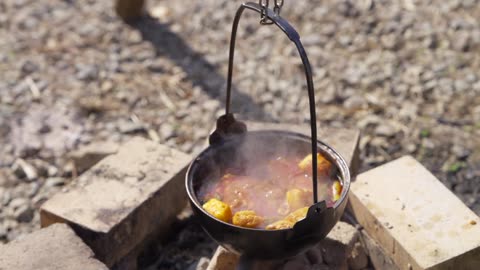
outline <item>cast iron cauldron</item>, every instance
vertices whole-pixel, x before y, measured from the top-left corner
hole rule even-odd
[[[186,176],[186,187],[193,211],[205,231],[222,246],[231,251],[249,258],[262,259],[278,259],[293,256],[309,248],[324,238],[330,231],[343,214],[347,201],[350,184],[350,175],[346,161],[331,147],[317,139],[314,94],[310,64],[296,31],[282,18],[271,10],[254,3],[244,3],[238,10],[234,20],[230,48],[230,55],[227,91],[226,114],[218,118],[216,130],[210,136],[210,146],[196,157],[188,168]],[[254,10],[266,16],[284,31],[290,39],[295,43],[304,64],[309,96],[311,120],[311,138],[301,134],[283,131],[260,131],[248,132],[245,124],[236,120],[229,111],[233,60],[236,34],[238,23],[242,13],[246,9]],[[219,179],[227,168],[242,166],[248,163],[252,156],[257,160],[266,160],[274,154],[281,154],[281,151],[305,155],[309,153],[320,153],[328,159],[334,166],[334,172],[343,185],[341,197],[329,208],[324,201],[318,202],[316,181],[317,177],[317,159],[315,154],[312,155],[312,170],[313,202],[308,211],[306,218],[296,223],[292,229],[275,230],[253,229],[241,227],[218,220],[205,211],[202,207],[202,203],[197,196],[199,189],[213,179]]]

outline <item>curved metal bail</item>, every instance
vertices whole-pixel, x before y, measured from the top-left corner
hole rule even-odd
[[[263,7],[256,3],[248,2],[242,4],[237,11],[233,22],[230,46],[229,61],[227,83],[226,108],[226,115],[230,115],[231,94],[233,69],[234,55],[238,25],[242,14],[245,9],[248,9],[264,15],[282,30],[295,45],[298,51],[303,63],[307,83],[309,102],[312,145],[311,144],[312,154],[312,173],[313,195],[314,203],[318,203],[317,188],[317,140],[316,117],[314,90],[311,66],[304,48],[300,40],[300,37],[296,30],[284,19],[277,14],[271,9]]]

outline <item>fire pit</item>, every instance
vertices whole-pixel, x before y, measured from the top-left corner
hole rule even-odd
[[[211,237],[228,250],[244,256],[244,258],[271,259],[291,257],[313,246],[326,236],[343,214],[347,201],[347,196],[350,184],[350,176],[347,164],[340,154],[327,144],[317,140],[315,101],[312,74],[310,64],[298,34],[292,26],[276,12],[264,6],[254,3],[243,3],[237,11],[233,24],[230,51],[227,91],[226,114],[217,119],[217,127],[210,137],[210,146],[195,158],[187,171],[186,182],[186,188],[193,210],[201,225]],[[270,22],[278,26],[296,46],[303,63],[307,82],[310,110],[311,138],[300,134],[283,131],[266,131],[248,132],[245,124],[236,120],[230,110],[230,103],[234,55],[236,34],[240,18],[245,8],[262,14],[264,22]],[[305,154],[311,153],[312,161],[312,172],[313,200],[304,219],[298,221],[291,229],[270,230],[246,228],[233,225],[215,218],[204,209],[199,198],[199,189],[203,186],[208,184],[211,179],[223,174],[225,170],[233,165],[242,165],[251,157],[260,160],[272,155],[276,151],[292,151]],[[317,178],[317,152],[325,157],[333,166],[333,171],[343,187],[340,196],[333,205],[327,205],[325,201],[318,201]]]

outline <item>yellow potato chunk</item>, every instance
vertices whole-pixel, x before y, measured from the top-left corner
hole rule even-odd
[[[304,207],[299,209],[289,214],[284,220],[294,223],[295,223],[305,218],[307,214],[309,207]]]
[[[280,220],[266,226],[267,231],[268,230],[274,230],[287,229],[292,228],[295,224],[297,222],[305,218],[307,214],[309,208],[307,207],[303,207],[291,213],[282,220]]]
[[[297,209],[303,207],[304,207],[309,204],[309,198],[312,192],[308,192],[300,189],[295,188],[288,191],[287,191],[286,195],[286,199],[289,206],[289,209]]]
[[[233,217],[233,224],[238,226],[250,228],[254,228],[259,226],[263,221],[263,218],[259,216],[254,212],[256,211],[247,210],[243,210],[245,211],[240,211],[235,213]]]
[[[331,163],[324,156],[319,153],[317,153],[317,172],[320,173],[326,173],[330,170],[331,166]],[[303,160],[298,163],[298,166],[302,171],[309,172],[312,170],[312,155],[310,154],[303,159]]]
[[[333,201],[337,201],[341,197],[342,189],[343,188],[339,181],[335,181],[332,186],[333,200]]]
[[[212,215],[216,218],[225,222],[229,222],[232,218],[232,213],[231,209],[229,205],[215,198],[213,198],[206,202],[203,206],[203,207],[208,213]]]
[[[290,221],[284,220],[280,220],[266,226],[266,229],[269,230],[273,230],[288,229],[293,227],[295,223],[294,223]]]

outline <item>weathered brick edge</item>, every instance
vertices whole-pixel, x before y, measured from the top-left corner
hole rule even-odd
[[[170,149],[175,155],[179,156],[181,166],[177,163],[174,175],[170,179],[158,180],[161,184],[157,185],[151,181],[146,183],[138,182],[135,187],[140,194],[145,188],[146,194],[150,193],[146,199],[140,199],[137,205],[131,206],[127,210],[128,215],[124,216],[122,212],[103,213],[105,222],[110,223],[108,228],[95,226],[95,222],[75,216],[75,206],[71,205],[65,211],[59,203],[68,199],[69,194],[75,191],[77,196],[83,196],[86,187],[91,187],[100,183],[107,185],[123,185],[124,183],[112,181],[108,171],[103,168],[125,155],[125,148],[135,146],[136,151],[152,151],[159,148],[159,145],[145,139],[135,138],[120,148],[117,154],[108,157],[81,176],[77,184],[72,186],[66,194],[57,194],[58,199],[54,197],[41,208],[41,226],[45,227],[58,222],[68,223],[74,230],[92,249],[100,260],[110,267],[120,263],[125,256],[134,257],[133,251],[141,249],[142,244],[150,241],[152,236],[162,236],[169,231],[169,227],[177,215],[185,207],[187,199],[184,184],[185,171],[191,159],[189,155]],[[147,170],[155,170],[157,164],[147,164]],[[128,174],[136,174],[135,170],[131,170]],[[122,209],[121,204],[113,209]],[[140,173],[149,174],[149,171],[143,171]],[[136,154],[142,157],[142,152]],[[156,189],[152,193],[150,189]],[[94,208],[90,211],[99,210]]]
[[[94,258],[94,254],[90,248],[77,236],[68,225],[62,224],[58,224],[42,229],[15,240],[5,245],[0,245],[0,269],[10,270],[53,269],[86,270],[107,270],[108,268],[102,263]]]
[[[411,156],[405,156],[363,173],[357,177],[357,181],[353,183],[349,199],[351,211],[369,237],[374,240],[374,245],[369,245],[381,247],[381,253],[387,254],[384,261],[380,260],[379,265],[390,265],[392,260],[399,269],[434,269],[438,270],[459,268],[464,269],[480,269],[480,218],[474,213],[424,167]]]

